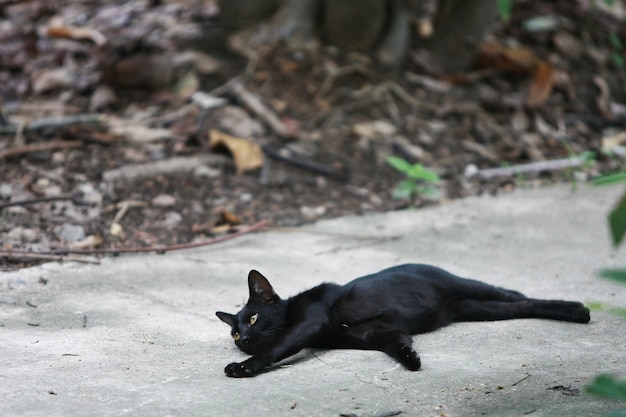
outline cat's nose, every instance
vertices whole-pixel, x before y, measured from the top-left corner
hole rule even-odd
[[[247,336],[242,336],[240,340],[241,343],[248,344],[249,342],[249,337]]]

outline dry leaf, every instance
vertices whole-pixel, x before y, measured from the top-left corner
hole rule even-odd
[[[397,132],[397,128],[392,124],[384,120],[376,120],[372,121],[364,122],[357,123],[352,126],[352,132],[361,137],[369,138],[378,137],[388,137],[393,135]]]
[[[477,54],[476,61],[477,68],[488,68],[501,70],[510,73],[522,74],[530,72],[536,68],[541,62],[530,48],[522,47],[507,47],[498,43],[492,42],[482,45]]]
[[[232,155],[235,163],[238,175],[241,175],[244,171],[253,170],[259,168],[263,165],[264,160],[263,153],[259,145],[246,139],[235,137],[213,129],[209,133],[210,141],[209,146],[214,149],[222,146],[228,149]]]
[[[78,40],[84,39],[91,40],[96,46],[102,46],[106,44],[107,40],[105,36],[100,32],[94,29],[84,27],[58,26],[55,25],[48,27],[47,33],[49,37],[64,38]]]
[[[626,142],[626,131],[624,131],[608,136],[602,137],[602,147],[601,145],[602,150],[608,152],[612,152],[619,148],[624,149]]]
[[[44,70],[34,74],[32,82],[32,89],[35,94],[41,94],[60,88],[66,88],[72,86],[76,79],[76,72],[74,68],[66,67],[62,67],[53,69]]]
[[[217,235],[224,234],[230,231],[232,227],[232,225],[228,224],[224,224],[222,225],[216,226],[210,229],[211,234],[213,235]]]
[[[116,135],[124,137],[130,142],[145,143],[169,139],[172,137],[172,133],[168,129],[158,128],[153,128],[138,124],[132,121],[126,120],[112,116],[112,117],[107,118],[107,124],[111,132]]]
[[[233,213],[226,210],[224,210],[220,212],[220,217],[216,224],[217,225],[229,224],[230,225],[237,225],[241,224],[241,221],[237,215]]]
[[[540,107],[547,101],[550,96],[554,86],[554,71],[552,65],[546,62],[542,62],[538,67],[538,68],[530,88],[527,100],[527,105],[532,108]]]
[[[597,109],[602,115],[607,116],[611,116],[610,105],[610,88],[606,80],[599,75],[595,75],[593,79],[594,85],[599,89],[599,95],[596,100]]]
[[[94,248],[98,246],[102,243],[103,239],[100,235],[89,235],[83,240],[72,243],[69,245],[70,249],[90,249]]]

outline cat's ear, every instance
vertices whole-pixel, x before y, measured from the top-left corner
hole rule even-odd
[[[236,315],[218,311],[216,314],[218,318],[227,324],[232,328],[237,324],[237,317]]]
[[[281,301],[279,296],[275,292],[273,288],[269,282],[262,274],[255,270],[250,270],[248,277],[248,281],[250,297],[250,301],[263,304],[276,304]]]

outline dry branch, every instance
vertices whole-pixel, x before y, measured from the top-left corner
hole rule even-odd
[[[82,255],[118,255],[124,253],[145,253],[154,252],[161,254],[171,251],[200,247],[218,243],[232,239],[259,230],[268,224],[270,220],[262,220],[252,225],[243,228],[234,233],[199,242],[186,243],[182,244],[162,246],[119,248],[99,249],[59,249],[51,251],[37,252],[19,250],[0,250],[0,256],[4,257],[17,258],[24,256],[51,255],[64,257],[69,254]]]
[[[288,127],[284,124],[273,110],[269,108],[255,95],[248,91],[242,83],[238,80],[233,80],[230,84],[230,91],[238,97],[244,104],[247,107],[256,115],[262,119],[276,134],[283,138],[293,136]]]
[[[484,179],[489,179],[501,176],[512,176],[524,173],[534,173],[559,170],[569,168],[574,168],[583,166],[587,161],[583,158],[564,158],[554,160],[533,162],[531,163],[512,166],[493,168],[481,170],[467,176],[472,177],[477,176]]]
[[[0,160],[10,157],[29,153],[47,151],[53,150],[75,148],[83,145],[83,141],[68,141],[56,140],[54,141],[18,146],[13,147],[2,151],[0,151]]]
[[[104,120],[104,116],[97,114],[79,114],[69,116],[50,118],[44,118],[36,120],[28,124],[21,126],[0,126],[0,135],[13,135],[21,131],[25,132],[51,128],[57,129],[71,126],[87,124],[101,124]]]

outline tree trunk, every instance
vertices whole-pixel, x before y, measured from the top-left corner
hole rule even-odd
[[[435,22],[434,35],[425,45],[429,53],[431,70],[437,73],[453,73],[462,72],[470,69],[473,63],[475,54],[483,39],[497,18],[498,14],[497,0],[440,0],[439,6]]]

